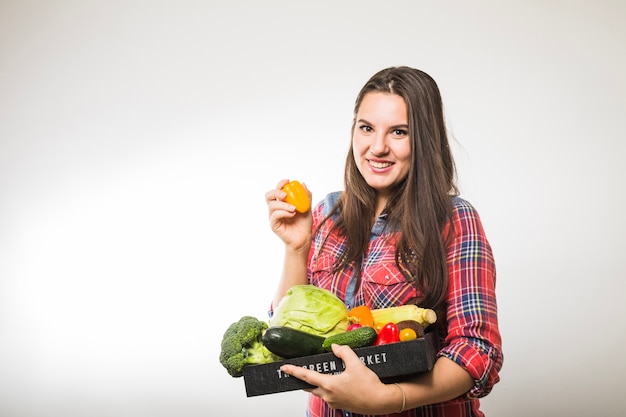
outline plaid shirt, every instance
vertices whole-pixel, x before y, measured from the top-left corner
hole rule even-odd
[[[503,359],[501,348],[501,339],[498,327],[495,287],[495,265],[491,250],[477,212],[467,201],[455,196],[453,215],[455,235],[447,249],[449,281],[447,300],[447,327],[442,325],[441,348],[437,356],[447,357],[467,370],[475,381],[473,388],[463,397],[450,401],[405,411],[393,416],[414,417],[420,416],[437,417],[484,416],[479,409],[479,398],[487,395],[498,381]],[[330,290],[346,303],[348,308],[364,304],[371,308],[381,308],[404,304],[417,295],[414,286],[406,280],[395,264],[395,248],[382,232],[385,226],[385,218],[381,216],[373,227],[367,256],[363,263],[360,288],[352,288],[352,268],[333,274],[332,269],[335,261],[345,248],[345,239],[330,230],[335,223],[331,219],[324,224],[321,231],[314,238],[310,251],[308,277],[311,284]],[[339,410],[332,410],[318,397],[310,395],[307,417],[332,417],[361,416]],[[339,198],[337,191],[328,195],[313,211],[313,228],[317,226]],[[323,248],[322,244],[327,234],[328,238]]]

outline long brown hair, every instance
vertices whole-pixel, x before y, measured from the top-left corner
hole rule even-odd
[[[435,81],[425,72],[409,67],[391,67],[375,73],[362,88],[356,99],[354,110],[355,119],[364,96],[373,91],[397,94],[406,102],[411,151],[411,165],[407,178],[395,187],[384,210],[387,216],[388,231],[401,230],[396,249],[396,263],[402,272],[424,296],[415,301],[425,307],[440,309],[444,304],[448,283],[446,256],[446,237],[442,237],[442,231],[452,212],[451,196],[458,195],[455,166],[448,140],[440,91]],[[362,258],[366,253],[374,220],[376,192],[366,182],[360,173],[354,158],[352,144],[347,154],[344,177],[345,190],[331,214],[336,214],[335,226],[347,239],[346,251],[335,266],[338,271],[353,263],[358,278],[360,274]],[[355,125],[354,121],[351,129],[354,134]]]

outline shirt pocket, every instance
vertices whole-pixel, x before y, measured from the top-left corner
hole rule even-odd
[[[312,257],[309,267],[310,273],[309,282],[314,285],[332,291],[342,299],[346,296],[343,290],[350,275],[346,275],[346,270],[339,272],[334,272],[336,258],[328,253],[323,252]]]
[[[336,261],[336,258],[324,252],[317,254],[312,257],[310,265],[310,269],[313,274],[325,272],[328,273],[332,272]]]
[[[394,262],[382,262],[363,271],[361,282],[361,290],[363,298],[369,302],[371,308],[383,308],[404,303],[407,300],[414,297],[416,293],[414,285],[406,280]]]

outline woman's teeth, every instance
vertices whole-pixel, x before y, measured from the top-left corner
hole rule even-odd
[[[375,168],[385,168],[393,164],[390,162],[378,162],[369,160],[370,164],[370,165],[374,167]]]

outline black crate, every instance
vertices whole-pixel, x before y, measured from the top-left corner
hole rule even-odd
[[[432,369],[437,351],[435,334],[427,333],[424,337],[411,341],[359,348],[354,350],[366,366],[375,372],[381,379],[408,375],[428,371]],[[248,365],[243,368],[243,375],[246,391],[248,397],[295,390],[313,387],[309,384],[282,372],[279,368],[284,364],[288,363],[309,368],[325,374],[337,374],[344,371],[344,362],[332,353],[317,354],[260,365]]]

